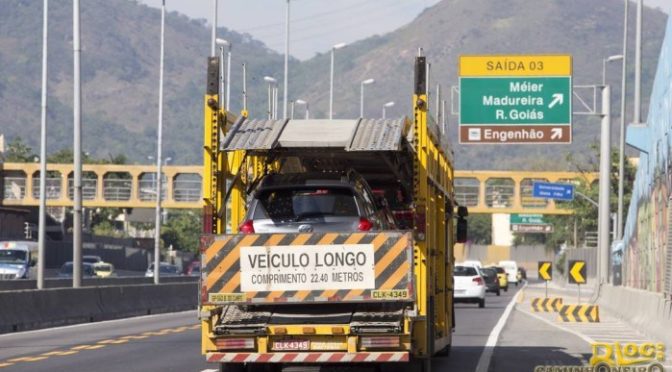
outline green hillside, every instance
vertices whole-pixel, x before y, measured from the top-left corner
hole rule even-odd
[[[383,102],[395,101],[397,105],[387,112],[392,116],[409,115],[413,57],[422,46],[432,65],[432,83],[441,82],[444,92],[457,83],[456,72],[458,55],[464,54],[570,53],[574,56],[574,85],[596,84],[601,81],[602,57],[620,53],[622,29],[622,0],[445,0],[421,13],[413,22],[393,32],[360,41],[336,52],[335,114],[337,118],[359,116],[359,81],[374,77],[377,83],[367,87],[366,116],[379,116]],[[124,154],[132,161],[144,162],[155,150],[158,92],[159,10],[126,0],[82,2],[82,51],[84,150],[99,158],[114,154]],[[41,1],[7,0],[0,3],[0,132],[9,140],[20,135],[34,148],[38,146],[41,51]],[[166,39],[165,154],[181,164],[200,163],[202,114],[206,56],[209,52],[210,33],[203,20],[193,20],[174,12],[168,14]],[[72,135],[72,18],[70,2],[50,2],[50,57],[49,150],[53,151],[70,146]],[[578,117],[576,121],[573,146],[486,146],[454,147],[459,168],[540,169],[565,168],[564,155],[568,153],[588,153],[588,143],[596,140],[599,121]],[[282,56],[248,36],[221,28],[220,36],[234,42],[232,106],[240,109],[241,62],[248,63],[249,105],[252,117],[264,117],[266,107],[266,91],[263,75],[282,76]],[[312,117],[326,117],[328,105],[329,51],[305,62],[290,61],[290,99],[302,98],[310,101]],[[646,106],[667,16],[659,10],[646,9],[644,35],[644,102]],[[616,98],[621,94],[618,63],[610,65],[609,74]],[[450,116],[448,136],[454,138],[457,132],[457,116]]]

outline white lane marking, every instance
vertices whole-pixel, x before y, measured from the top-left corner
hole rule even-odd
[[[216,369],[205,369],[201,371],[199,372],[217,372],[220,370]]]
[[[596,342],[593,339],[579,332],[569,328],[563,327],[544,318],[528,311],[521,308],[517,308],[517,310],[535,318],[553,327],[575,335],[583,340],[589,344]]]
[[[504,312],[491,332],[486,342],[484,349],[479,358],[479,360],[475,370],[477,372],[487,372],[491,361],[493,352],[500,334],[509,316],[519,297],[527,285],[526,283],[511,300],[505,309]]]
[[[88,326],[94,327],[126,321],[133,320],[151,319],[157,317],[164,317],[172,315],[185,315],[189,313],[194,313],[194,321],[197,321],[197,310],[188,310],[179,312],[147,315],[139,316],[117,319],[87,323],[56,327],[34,330],[0,334],[0,338],[21,335],[28,335],[53,331],[59,331],[61,330],[78,328]]]

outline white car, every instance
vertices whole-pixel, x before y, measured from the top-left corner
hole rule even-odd
[[[453,272],[454,278],[454,302],[461,302],[478,303],[480,309],[485,306],[485,297],[486,289],[485,282],[482,276],[481,276],[478,268],[471,266],[456,265]]]
[[[499,266],[502,267],[505,271],[507,275],[508,282],[513,284],[518,285],[518,270],[517,263],[514,261],[499,261]]]

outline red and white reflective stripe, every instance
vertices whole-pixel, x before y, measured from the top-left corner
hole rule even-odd
[[[207,362],[218,363],[323,363],[364,362],[404,362],[409,361],[409,352],[360,352],[356,353],[334,352],[316,352],[314,353],[306,352],[288,353],[207,353]]]

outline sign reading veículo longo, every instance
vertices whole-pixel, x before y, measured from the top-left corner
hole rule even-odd
[[[531,55],[529,56],[461,56],[459,69],[460,77],[460,120],[459,133],[460,143],[466,144],[485,143],[571,143],[572,95],[572,63],[570,55]]]

